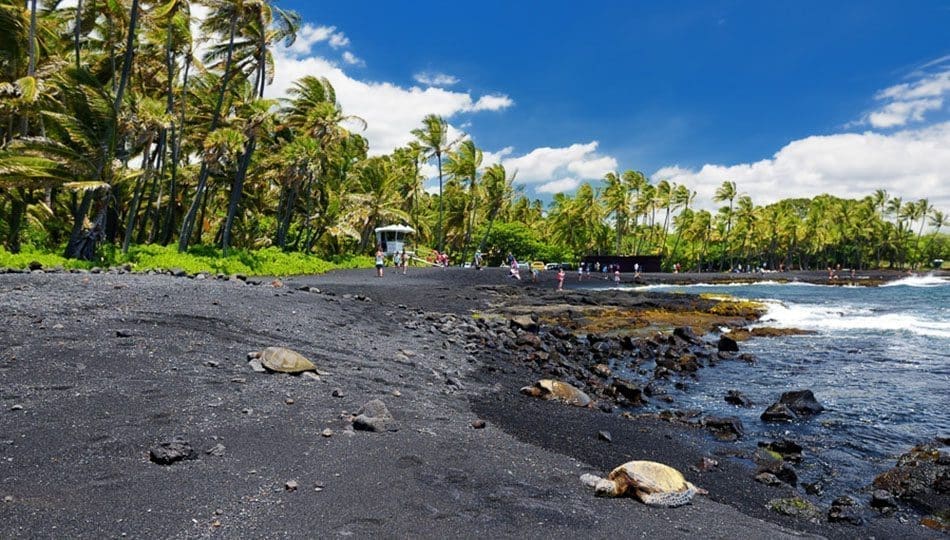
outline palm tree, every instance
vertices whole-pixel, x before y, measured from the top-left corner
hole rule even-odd
[[[513,191],[513,183],[517,175],[517,171],[508,177],[503,164],[497,163],[485,169],[482,180],[485,192],[485,197],[488,208],[488,225],[478,247],[479,253],[483,250],[491,232],[492,227],[496,218],[505,206],[509,204]]]
[[[439,217],[436,236],[438,249],[441,253],[444,249],[443,226],[444,215],[443,202],[443,183],[442,156],[452,145],[447,143],[447,137],[448,125],[442,117],[429,113],[422,121],[423,127],[412,130],[412,133],[423,147],[429,158],[436,156],[439,179]]]
[[[462,247],[461,260],[467,260],[466,251],[471,243],[477,204],[477,189],[478,171],[482,164],[483,152],[477,148],[471,139],[463,140],[457,150],[449,154],[445,167],[447,172],[455,178],[467,182],[467,193],[464,197],[462,216],[465,223]]]
[[[624,181],[622,176],[613,172],[609,172],[605,175],[604,180],[606,185],[603,192],[604,204],[608,211],[614,215],[615,221],[616,242],[615,255],[621,255],[622,241],[630,215],[632,205],[631,204],[630,190]]]
[[[731,232],[733,213],[733,207],[734,201],[738,194],[735,181],[725,181],[715,192],[713,200],[717,202],[729,201],[728,209],[725,215],[727,221],[726,225],[725,234],[723,238],[723,249],[720,264],[720,270],[724,265],[725,257],[728,246],[729,236]]]

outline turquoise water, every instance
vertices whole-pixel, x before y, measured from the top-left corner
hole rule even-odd
[[[757,441],[788,437],[804,445],[808,456],[798,470],[801,482],[822,482],[826,498],[862,491],[876,475],[893,466],[896,457],[918,443],[940,436],[950,436],[950,281],[931,276],[906,278],[879,288],[767,283],[732,285],[654,286],[648,289],[697,293],[720,293],[768,302],[769,311],[760,325],[815,330],[815,335],[760,338],[740,343],[740,351],[755,354],[759,361],[754,365],[729,360],[701,371],[686,393],[674,394],[676,408],[701,408],[705,414],[739,416],[747,433],[740,444],[754,446]],[[762,411],[786,390],[811,389],[827,410],[815,417],[793,424],[765,424],[758,419]],[[740,390],[756,404],[753,408],[741,408],[724,403],[723,397],[730,388]]]

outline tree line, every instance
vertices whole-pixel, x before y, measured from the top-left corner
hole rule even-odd
[[[477,249],[487,253],[492,263],[514,248],[524,257],[569,260],[589,253],[660,254],[668,267],[678,261],[684,268],[727,269],[741,263],[813,267],[836,263],[857,266],[918,264],[947,253],[947,216],[924,200],[906,201],[880,190],[858,201],[824,195],[758,206],[732,182],[723,182],[714,199],[723,206],[715,214],[695,208],[696,192],[665,180],[653,181],[638,171],[608,173],[601,182],[582,184],[573,195],[557,194],[546,207],[515,183],[517,174],[500,164],[483,165],[483,153],[470,138],[449,141],[446,119],[429,114],[412,133],[413,141],[385,155],[369,156],[364,120],[344,112],[328,79],[309,74],[294,82],[285,100],[265,99],[264,90],[274,80],[274,48],[294,43],[301,18],[269,0],[173,0],[153,2],[134,0],[78,0],[72,8],[49,2],[0,0],[0,237],[6,250],[17,253],[24,244],[43,250],[63,249],[68,257],[88,257],[97,242],[113,243],[124,251],[137,244],[175,245],[182,252],[197,244],[252,249],[270,246],[324,256],[372,251],[376,226],[400,221],[414,227],[416,244],[452,253],[454,260],[469,260]],[[428,162],[438,168],[439,192],[427,193],[421,169]],[[191,8],[199,4],[209,8],[205,20],[196,21]],[[197,22],[203,42],[191,32]]]

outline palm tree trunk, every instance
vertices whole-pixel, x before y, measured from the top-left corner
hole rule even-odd
[[[134,188],[133,199],[130,206],[128,218],[122,246],[122,253],[127,254],[130,245],[140,204],[142,194],[148,181],[150,173],[152,169],[153,161],[150,154],[151,140],[147,140],[143,152],[143,163],[145,170],[142,177],[136,183]]]
[[[209,132],[213,132],[217,127],[220,120],[221,109],[223,105],[230,76],[234,45],[238,19],[238,14],[236,10],[231,16],[228,46],[225,63],[224,72],[222,76],[221,87],[213,114]],[[187,249],[199,205],[206,187],[209,171],[206,161],[202,161],[195,198],[183,222],[179,240],[179,252],[183,252]]]
[[[130,10],[130,20],[123,65],[118,87],[115,98],[114,107],[116,115],[119,113],[124,92],[127,84],[131,69],[132,61],[134,54],[134,42],[136,27],[138,16],[138,8],[139,0],[133,0]]]
[[[256,136],[252,134],[247,143],[247,147],[241,157],[236,175],[232,185],[226,220],[224,226],[222,237],[222,246],[223,254],[227,255],[231,234],[231,230],[236,212],[242,195],[244,181],[256,144]]]
[[[169,203],[162,235],[162,244],[166,245],[171,242],[176,219],[177,197],[177,179],[178,165],[180,158],[181,143],[185,124],[187,86],[192,57],[190,53],[186,55],[183,77],[180,120],[178,130],[173,123],[171,127],[173,140],[172,151],[171,176],[169,190]]]
[[[440,253],[444,251],[443,230],[443,179],[441,157],[441,152],[437,151],[436,153],[438,166],[439,178],[439,218],[437,234],[437,245],[438,243]]]
[[[77,0],[76,13],[74,33],[75,66],[78,71],[81,66],[80,59],[81,61],[80,52],[81,47],[80,42],[81,35],[82,7],[83,3],[82,0]]]

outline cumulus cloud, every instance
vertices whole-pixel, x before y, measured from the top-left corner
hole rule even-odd
[[[553,194],[571,191],[577,188],[580,184],[580,180],[573,178],[563,178],[561,179],[555,180],[538,185],[535,189],[536,192]]]
[[[348,46],[350,42],[343,32],[338,32],[335,26],[317,26],[306,22],[303,26],[298,29],[296,41],[288,48],[291,53],[299,55],[306,55],[310,53],[314,45],[322,42],[326,42],[333,48],[338,48]]]
[[[342,59],[348,64],[358,66],[364,66],[365,62],[361,59],[357,57],[349,51],[344,51],[342,55]]]
[[[715,189],[727,180],[735,181],[740,192],[749,194],[757,204],[766,204],[790,197],[811,197],[824,193],[846,198],[861,198],[880,188],[908,200],[926,199],[939,208],[950,209],[950,191],[947,187],[950,168],[950,121],[923,128],[906,130],[885,134],[875,132],[847,133],[809,137],[790,142],[770,158],[755,162],[729,165],[706,164],[698,170],[672,166],[661,168],[652,175],[653,180],[668,179],[698,191],[697,206],[712,210],[716,205],[712,200]]]
[[[419,72],[413,76],[414,80],[421,84],[428,86],[450,86],[458,83],[459,79],[454,76],[442,73]]]
[[[390,82],[368,81],[358,79],[350,75],[339,65],[324,57],[317,55],[301,56],[285,48],[278,48],[275,52],[275,80],[264,92],[270,97],[284,97],[294,81],[307,74],[326,77],[334,87],[345,114],[358,116],[367,122],[368,128],[362,134],[369,140],[371,153],[375,155],[386,153],[413,140],[410,130],[421,127],[421,120],[428,114],[435,114],[450,119],[460,114],[501,110],[511,106],[514,102],[503,94],[491,94],[477,98],[468,92],[453,91],[434,87],[404,87]],[[449,131],[450,141],[458,137],[459,131]]]
[[[946,95],[950,95],[950,56],[946,56],[927,63],[914,74],[915,80],[889,87],[877,93],[875,99],[883,104],[865,116],[862,121],[876,128],[887,128],[903,126],[911,122],[924,121],[926,113],[943,109]]]
[[[600,179],[608,172],[617,169],[617,161],[612,157],[599,154],[597,150],[599,142],[593,141],[585,144],[578,143],[565,147],[554,148],[550,147],[537,148],[519,157],[507,157],[512,153],[510,148],[502,151],[501,162],[508,171],[518,170],[518,181],[527,184],[541,184],[573,178],[584,180]]]

